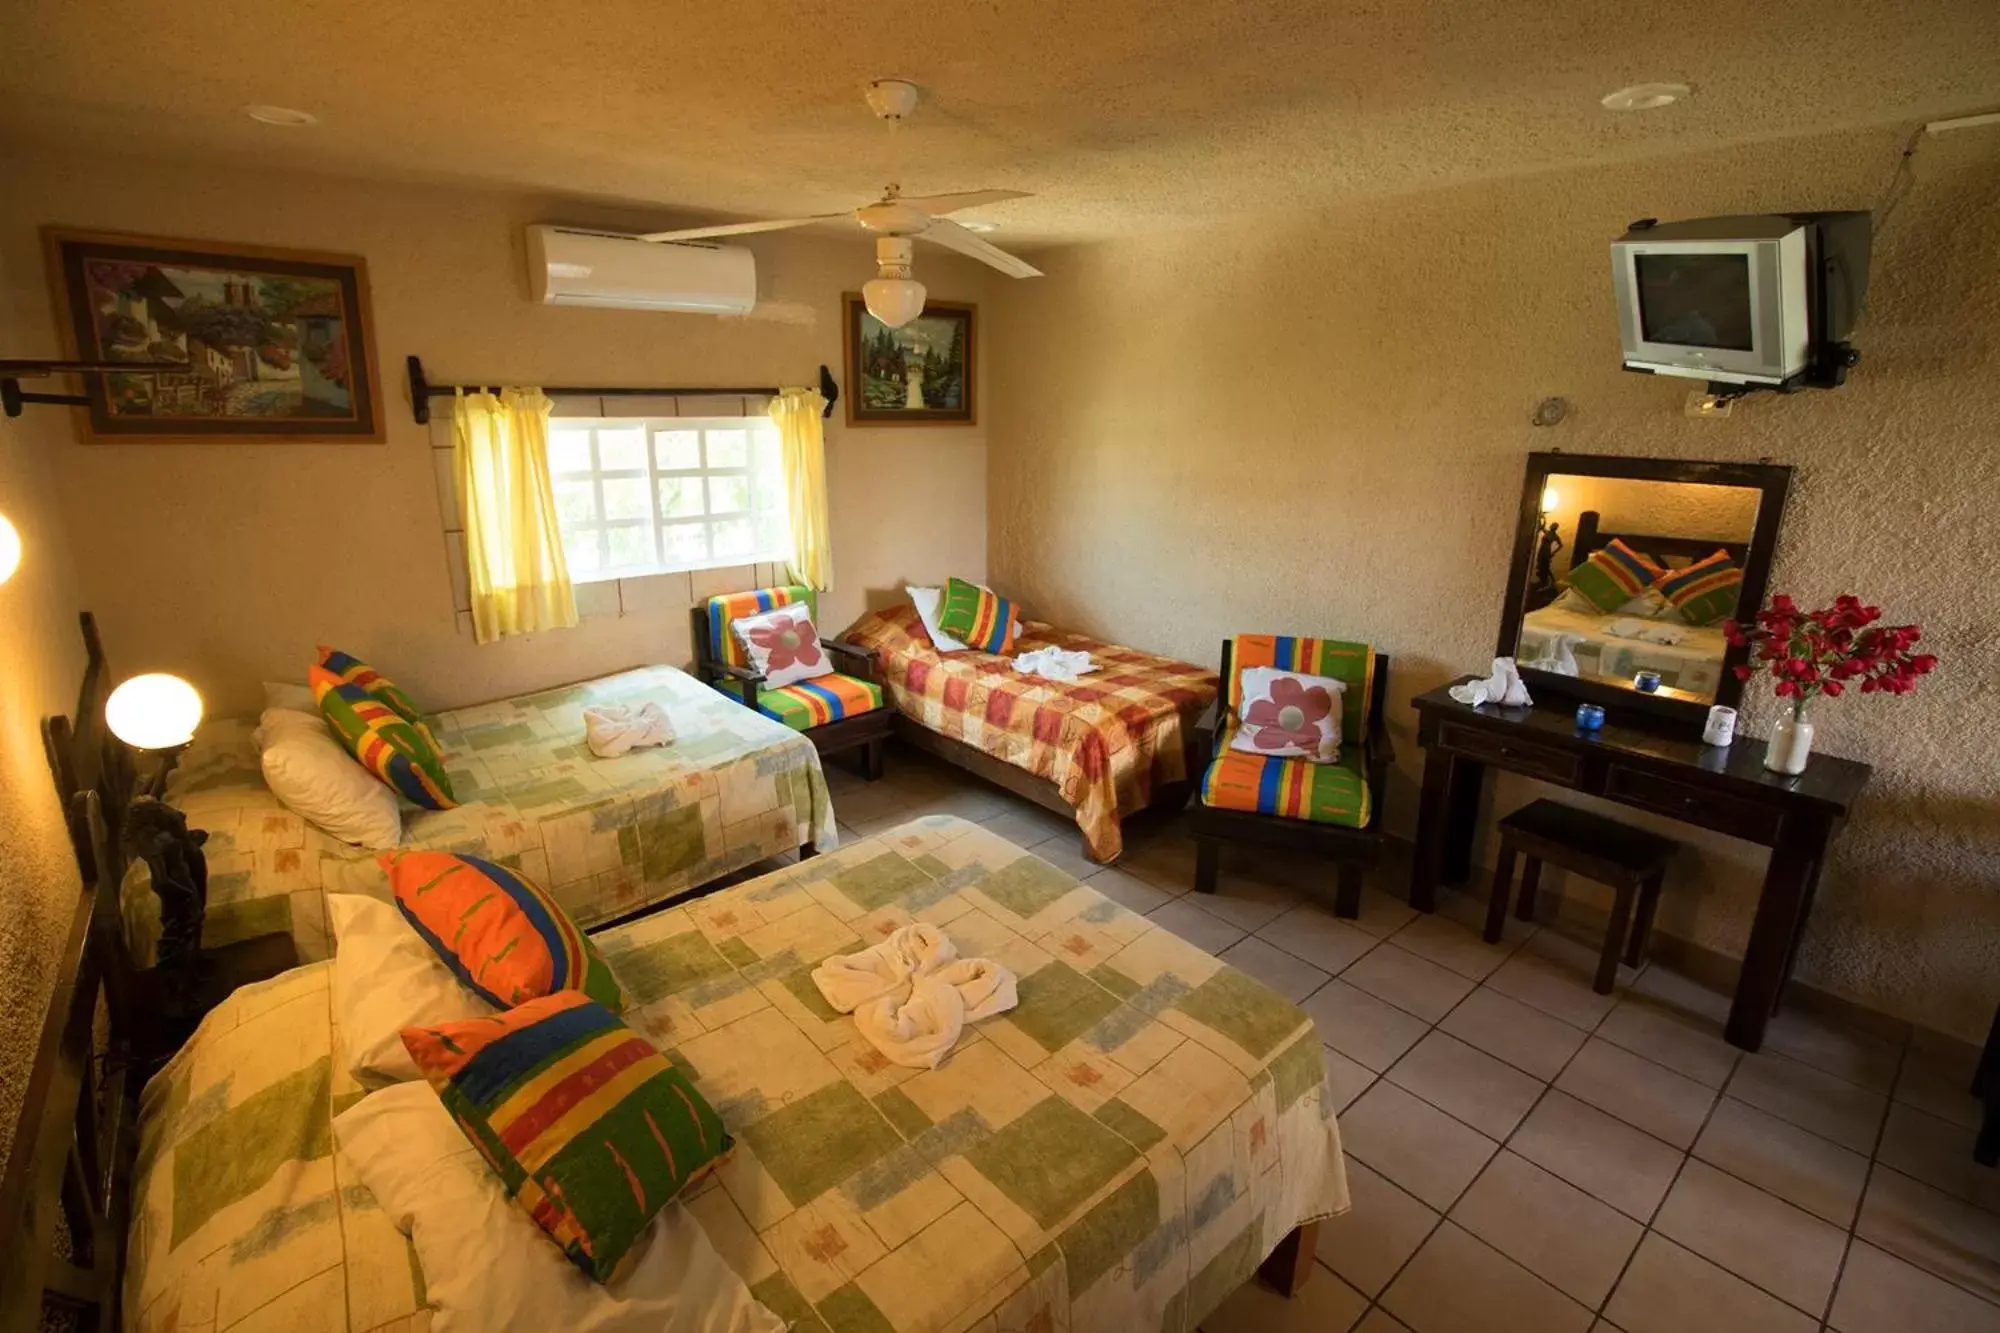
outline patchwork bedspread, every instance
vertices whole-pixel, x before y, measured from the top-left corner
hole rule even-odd
[[[738,1139],[735,1153],[686,1203],[758,1298],[801,1330],[1194,1330],[1293,1226],[1349,1206],[1338,1134],[1325,1090],[1322,1046],[1308,1016],[1265,987],[983,829],[940,815],[597,935],[631,1000],[626,1017],[689,1071]],[[422,1281],[406,1248],[328,1150],[327,1116],[353,1095],[327,1066],[326,970],[316,965],[232,997],[147,1092],[130,1287],[141,1330],[421,1328]],[[917,919],[938,923],[962,951],[1002,961],[1020,977],[1018,1009],[974,1026],[937,1071],[892,1066],[821,1001],[809,967]]]
[[[1071,684],[1015,672],[1007,658],[975,651],[940,655],[932,646],[912,605],[867,614],[842,636],[877,653],[877,670],[896,709],[918,724],[1055,783],[1064,801],[1072,805],[1092,858],[1113,861],[1122,852],[1121,814],[1143,809],[1160,786],[1189,778],[1185,741],[1217,693],[1218,678],[1205,668],[1028,621],[1016,644],[1016,654],[1051,646],[1090,653],[1100,669]]]
[[[478,854],[511,866],[545,886],[585,926],[637,911],[808,841],[824,851],[836,845],[836,827],[817,753],[807,739],[671,667],[653,665],[570,686],[442,713],[433,723],[460,806],[435,812],[405,804],[402,846]],[[255,719],[225,719],[206,727],[169,782],[168,799],[209,835],[210,898],[203,938],[212,946],[272,931],[291,931],[303,960],[330,956],[323,887],[333,866],[375,854],[332,838],[285,807],[264,784],[252,735]],[[679,735],[672,745],[599,760],[585,746],[581,711],[587,704],[661,702]],[[121,893],[129,945],[142,966],[150,964],[159,935],[158,902],[144,864],[134,863]]]

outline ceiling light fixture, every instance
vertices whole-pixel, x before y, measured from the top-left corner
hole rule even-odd
[[[1623,112],[1649,110],[1664,107],[1688,96],[1692,90],[1687,84],[1664,82],[1645,82],[1618,89],[1602,98],[1601,105],[1608,110]]]
[[[864,304],[871,315],[887,327],[896,328],[908,323],[922,313],[927,295],[925,285],[910,278],[913,243],[905,236],[882,236],[876,241],[879,276],[863,284]]]
[[[255,104],[244,108],[245,114],[253,120],[263,124],[282,127],[304,127],[316,125],[319,121],[316,116],[303,110],[267,104]]]

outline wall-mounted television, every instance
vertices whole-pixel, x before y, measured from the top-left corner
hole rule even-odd
[[[1866,292],[1871,215],[1860,211],[1711,218],[1664,223],[1649,219],[1636,223],[1611,246],[1614,285],[1626,370],[1699,379],[1726,386],[1789,388],[1838,384],[1857,357],[1845,343]]]

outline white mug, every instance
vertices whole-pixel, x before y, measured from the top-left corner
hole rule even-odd
[[[1725,706],[1717,705],[1710,708],[1703,734],[1703,743],[1714,746],[1727,746],[1732,743],[1737,717],[1737,710]]]

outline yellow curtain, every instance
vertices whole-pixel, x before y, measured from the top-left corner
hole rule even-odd
[[[825,401],[817,391],[808,389],[784,389],[770,403],[769,415],[779,432],[793,546],[791,576],[818,591],[826,591],[831,585],[832,568],[822,421]]]
[[[548,461],[547,421],[553,404],[536,388],[454,396],[455,465],[464,527],[476,643],[487,644],[505,636],[576,625],[578,617],[558,526]]]

